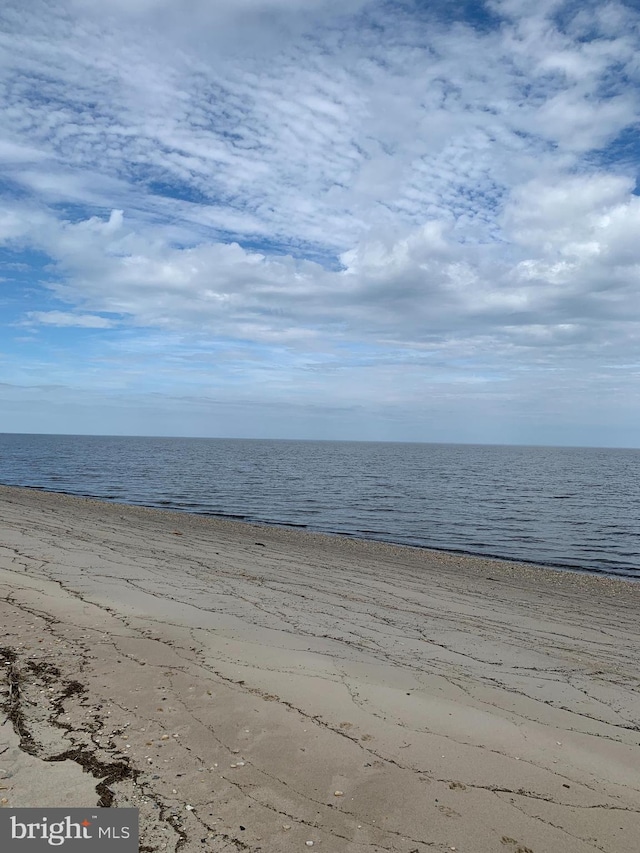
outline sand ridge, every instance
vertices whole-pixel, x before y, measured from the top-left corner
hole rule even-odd
[[[7,805],[101,804],[141,808],[142,850],[293,851],[312,845],[320,851],[422,853],[427,850],[516,853],[558,851],[633,851],[640,837],[640,685],[638,676],[640,585],[634,582],[107,503],[0,486],[0,606],[7,720],[0,729],[0,784]]]

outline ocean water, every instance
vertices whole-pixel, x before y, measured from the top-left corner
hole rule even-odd
[[[640,450],[391,443],[70,436],[0,434],[0,483],[27,486],[108,500],[301,528],[443,550],[515,559],[541,564],[640,578]]]

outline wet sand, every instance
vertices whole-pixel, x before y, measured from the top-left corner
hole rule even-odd
[[[3,724],[0,728],[0,795],[3,806],[94,805],[140,808],[142,850],[293,852],[311,847],[329,853],[460,851],[464,853],[541,853],[637,850],[640,828],[640,583],[100,502],[0,486],[0,599]]]

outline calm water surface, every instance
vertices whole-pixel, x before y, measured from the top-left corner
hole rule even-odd
[[[640,578],[640,450],[337,442],[26,435],[0,434],[0,482],[130,503],[291,526],[412,545],[508,558]]]

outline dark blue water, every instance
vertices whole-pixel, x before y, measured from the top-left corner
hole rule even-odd
[[[640,450],[337,442],[24,435],[0,434],[0,483],[28,486],[124,502],[271,523],[419,546],[508,558],[640,578]]]

